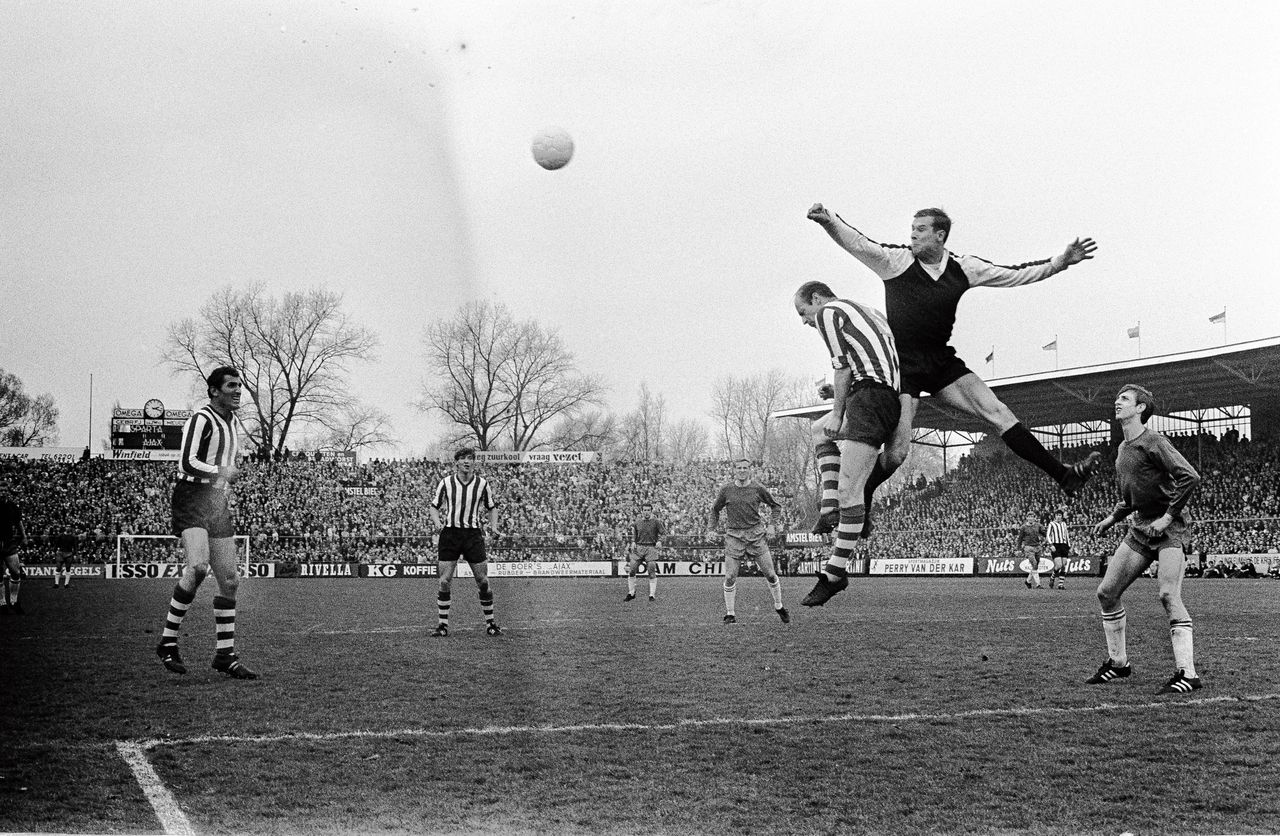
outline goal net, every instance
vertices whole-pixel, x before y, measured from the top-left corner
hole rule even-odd
[[[186,563],[180,538],[174,535],[121,534],[117,536],[116,559],[117,571],[123,564],[164,563],[176,563],[180,565]],[[250,538],[245,535],[238,535],[233,538],[236,546],[238,563],[243,574],[248,575],[251,555]]]

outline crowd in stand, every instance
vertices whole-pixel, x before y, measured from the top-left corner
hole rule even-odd
[[[238,532],[249,537],[255,557],[300,562],[427,562],[435,532],[427,508],[436,485],[452,465],[428,460],[375,460],[362,464],[291,456],[289,460],[247,461],[233,493]],[[490,543],[496,559],[566,559],[570,556],[616,557],[624,549],[642,504],[651,502],[671,534],[667,542],[674,556],[691,558],[716,544],[705,537],[709,507],[720,486],[729,481],[731,466],[722,460],[688,464],[619,462],[566,465],[484,464],[500,504],[500,537]],[[865,553],[887,557],[1002,557],[1013,551],[1014,532],[1030,509],[1045,517],[1062,507],[1071,526],[1074,554],[1109,555],[1115,548],[1117,532],[1095,539],[1090,530],[1115,504],[1113,451],[1104,456],[1104,466],[1076,499],[1068,500],[1043,474],[997,444],[968,455],[942,479],[921,481],[881,500],[874,513],[876,536],[861,547]],[[79,560],[114,560],[117,534],[169,534],[169,498],[177,470],[173,463],[89,459],[72,464],[15,459],[0,461],[0,479],[17,489],[28,531],[27,562],[52,562],[54,535],[67,530],[80,537]],[[1205,479],[1188,508],[1194,520],[1194,550],[1207,555],[1280,552],[1280,447],[1228,436],[1170,436]],[[801,530],[811,521],[811,488],[790,484],[763,467],[756,475],[782,504],[781,530]],[[178,553],[173,540],[129,542],[132,559],[174,559]],[[1066,462],[1084,457],[1087,447],[1060,451]]]

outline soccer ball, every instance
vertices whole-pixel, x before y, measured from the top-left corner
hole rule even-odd
[[[539,133],[532,141],[532,153],[535,160],[542,168],[549,170],[557,170],[567,165],[571,158],[574,150],[574,142],[567,132],[560,128],[548,128]]]

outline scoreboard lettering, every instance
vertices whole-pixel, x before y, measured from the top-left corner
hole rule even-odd
[[[188,410],[166,410],[162,402],[152,398],[142,409],[114,408],[111,422],[111,434],[112,448],[120,450],[141,450],[146,449],[169,450],[179,450],[181,446],[182,431],[192,412]]]

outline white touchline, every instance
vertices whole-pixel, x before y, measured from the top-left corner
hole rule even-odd
[[[1231,695],[1127,704],[1111,703],[1074,707],[1016,707],[1001,709],[981,709],[953,712],[887,714],[851,714],[762,718],[722,717],[684,719],[670,723],[595,723],[556,725],[492,726],[451,729],[406,728],[387,730],[360,730],[320,733],[298,732],[269,735],[221,735],[139,740],[128,744],[142,751],[162,746],[228,743],[257,743],[405,737],[442,738],[468,736],[492,736],[522,734],[559,734],[600,731],[672,731],[693,728],[736,725],[759,726],[782,726],[800,723],[881,723],[959,720],[977,718],[1080,714],[1087,713],[1155,710],[1234,703],[1262,702],[1280,699],[1280,693],[1256,695]]]
[[[172,795],[152,767],[145,754],[146,747],[137,743],[117,741],[116,747],[122,758],[126,761],[160,821],[164,833],[176,836],[194,836],[195,831]]]

